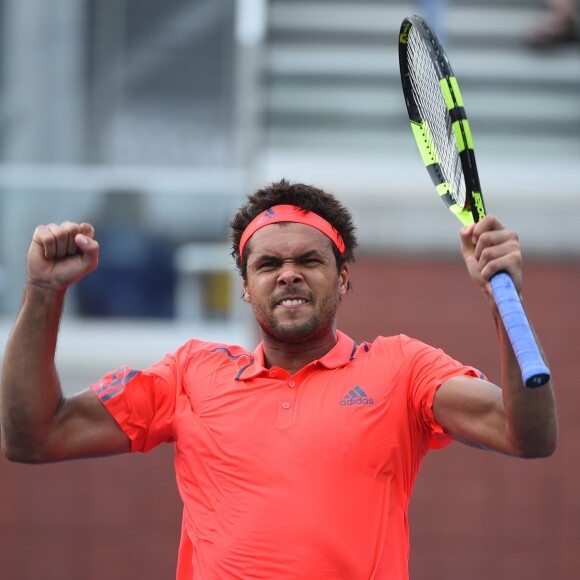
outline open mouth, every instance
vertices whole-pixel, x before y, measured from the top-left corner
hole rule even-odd
[[[295,307],[303,305],[309,302],[305,299],[299,298],[294,298],[292,299],[286,299],[282,300],[277,304],[278,306],[287,307]]]

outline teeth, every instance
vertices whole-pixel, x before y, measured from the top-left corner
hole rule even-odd
[[[279,303],[283,306],[295,306],[303,304],[307,303],[306,302],[306,300],[302,299],[295,299],[291,300],[284,300]]]

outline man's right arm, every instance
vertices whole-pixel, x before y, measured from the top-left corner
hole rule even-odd
[[[131,450],[128,438],[92,391],[88,390],[69,398],[64,398],[54,362],[58,331],[67,287],[94,269],[98,261],[98,245],[94,238],[91,225],[66,222],[60,225],[40,226],[35,232],[28,255],[26,284],[22,306],[6,348],[0,390],[0,421],[3,452],[9,460],[34,463],[120,453]]]

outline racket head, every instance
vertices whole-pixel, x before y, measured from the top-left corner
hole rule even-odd
[[[401,25],[399,37],[399,60],[401,80],[406,106],[414,137],[425,166],[437,192],[452,213],[466,226],[485,217],[485,209],[476,165],[471,132],[458,84],[446,52],[436,34],[422,17],[414,15],[404,19]]]

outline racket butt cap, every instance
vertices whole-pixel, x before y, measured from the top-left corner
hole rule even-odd
[[[550,378],[550,374],[543,372],[532,375],[526,380],[525,385],[528,388],[537,388],[542,386],[549,382]]]

